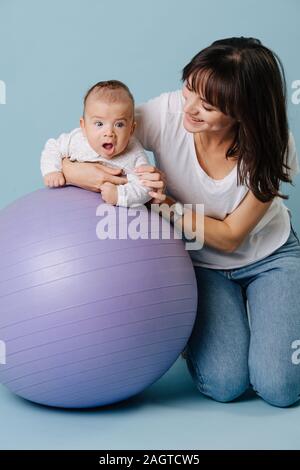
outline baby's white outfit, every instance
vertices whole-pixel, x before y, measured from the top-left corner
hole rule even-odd
[[[41,170],[43,177],[50,172],[62,171],[62,158],[68,158],[72,161],[85,162],[99,162],[106,166],[122,168],[127,177],[128,182],[123,185],[117,185],[118,195],[117,206],[133,207],[147,203],[151,198],[149,194],[150,189],[142,185],[137,175],[132,171],[135,167],[149,163],[148,158],[143,148],[139,142],[135,137],[131,137],[124,153],[109,160],[99,155],[92,149],[82,131],[81,128],[77,128],[68,133],[63,133],[56,139],[51,138],[46,143],[41,156]]]

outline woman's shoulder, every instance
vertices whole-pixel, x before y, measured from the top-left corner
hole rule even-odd
[[[181,89],[169,92],[165,92],[156,97],[153,98],[141,104],[136,107],[136,112],[139,114],[150,112],[179,112],[182,110],[183,100]]]
[[[143,147],[147,150],[158,152],[162,145],[162,141],[168,137],[170,128],[175,129],[180,128],[183,99],[181,90],[178,90],[170,92],[164,93],[138,106],[135,111],[135,117],[137,125],[135,132],[136,137],[139,139]]]

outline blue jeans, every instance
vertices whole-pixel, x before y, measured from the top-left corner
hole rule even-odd
[[[251,384],[258,395],[270,404],[281,407],[289,406],[298,400],[300,393],[300,363],[294,359],[300,356],[295,349],[295,340],[300,340],[300,245],[298,237],[291,224],[291,232],[286,243],[264,259],[244,267],[230,270],[219,270],[195,267],[198,289],[198,311],[194,327],[185,351],[188,368],[198,389],[204,394],[218,401],[225,402],[231,401],[243,394]]]

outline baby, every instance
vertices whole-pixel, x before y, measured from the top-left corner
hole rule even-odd
[[[127,175],[127,183],[122,185],[116,185],[112,183],[106,182],[99,188],[104,201],[115,205],[129,207],[144,204],[151,199],[148,193],[152,190],[142,185],[137,175],[135,175],[133,169],[138,166],[149,163],[147,156],[141,145],[133,136],[136,124],[134,120],[134,98],[126,85],[116,80],[111,80],[97,83],[89,89],[84,98],[84,108],[83,115],[80,120],[80,127],[67,134],[61,134],[57,140],[49,138],[41,155],[41,169],[45,185],[51,187],[65,186],[65,180],[62,170],[62,158],[68,158],[72,161],[87,162],[99,162],[105,165],[122,168],[123,173]],[[108,163],[112,160],[114,164]]]

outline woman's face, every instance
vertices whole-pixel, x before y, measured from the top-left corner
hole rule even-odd
[[[188,132],[195,133],[203,131],[212,131],[216,132],[228,129],[229,130],[236,124],[236,120],[225,114],[205,101],[205,99],[190,89],[188,81],[184,83],[182,92],[185,100],[183,111],[184,115],[183,122],[184,127]]]

